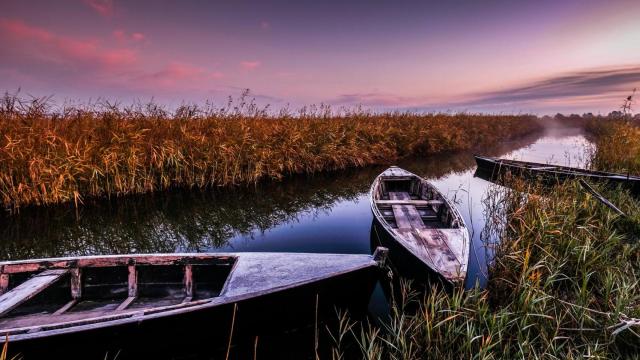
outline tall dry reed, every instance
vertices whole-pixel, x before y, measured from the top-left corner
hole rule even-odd
[[[377,114],[360,111],[353,111],[335,115],[326,107],[304,109],[294,116],[284,111],[274,117],[243,98],[222,108],[183,106],[172,114],[153,104],[139,105],[125,108],[106,103],[91,107],[66,107],[53,112],[46,99],[36,99],[29,102],[7,93],[0,103],[0,194],[2,205],[11,211],[26,205],[43,205],[72,201],[77,204],[88,198],[151,192],[177,187],[208,187],[255,183],[263,179],[278,179],[294,173],[309,173],[382,163],[390,163],[401,157],[414,154],[430,154],[467,149],[525,135],[539,129],[532,116],[480,115],[463,114],[449,115],[439,114],[421,115],[406,113]]]
[[[593,166],[599,170],[610,171],[640,175],[640,124],[634,123],[630,121],[620,120],[610,120],[606,121],[592,121],[588,123],[587,130],[596,137],[597,152],[593,158]]]

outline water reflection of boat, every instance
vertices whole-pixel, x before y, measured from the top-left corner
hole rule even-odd
[[[371,187],[370,200],[375,222],[378,226],[373,226],[383,244],[388,243],[393,256],[392,262],[415,266],[417,274],[432,272],[438,275],[448,283],[460,283],[465,280],[469,256],[470,236],[463,219],[453,204],[447,199],[430,183],[414,174],[397,167],[391,167],[378,176]],[[404,260],[393,261],[401,255]]]
[[[1,274],[0,291],[0,347],[7,334],[12,353],[53,356],[60,350],[65,357],[96,352],[101,357],[110,346],[126,347],[128,343],[139,349],[160,348],[164,337],[175,345],[179,335],[184,335],[192,341],[203,336],[212,341],[218,332],[226,342],[233,321],[235,334],[247,332],[254,336],[280,329],[289,329],[296,325],[335,315],[335,307],[348,310],[356,316],[364,311],[377,279],[376,270],[386,257],[386,249],[379,249],[373,256],[365,255],[266,253],[127,255],[48,259],[0,263]],[[100,344],[92,340],[99,338]]]
[[[476,175],[494,182],[498,181],[506,175],[515,176],[540,181],[545,184],[551,185],[568,180],[578,179],[582,179],[599,182],[605,182],[616,186],[621,185],[628,188],[635,194],[640,194],[640,177],[627,174],[622,174],[589,170],[578,168],[548,164],[521,161],[480,156],[474,156],[478,166]]]

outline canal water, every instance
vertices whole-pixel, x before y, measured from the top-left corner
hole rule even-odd
[[[93,204],[77,209],[67,206],[39,209],[25,209],[13,216],[0,215],[0,259],[7,260],[78,255],[166,252],[211,252],[244,251],[342,253],[372,253],[371,236],[372,214],[369,206],[368,193],[371,182],[387,166],[373,166],[363,168],[291,178],[281,182],[272,182],[246,188],[211,191],[175,191],[170,193],[130,197]],[[466,286],[486,283],[486,266],[493,252],[481,235],[485,224],[483,199],[490,185],[487,181],[474,177],[475,163],[472,152],[418,157],[399,161],[397,165],[428,179],[456,204],[472,233],[472,242]],[[483,150],[481,154],[508,158],[563,165],[583,166],[587,160],[586,152],[593,146],[578,129],[563,129],[505,143]],[[379,287],[371,299],[370,310],[373,314],[385,314],[387,301]]]

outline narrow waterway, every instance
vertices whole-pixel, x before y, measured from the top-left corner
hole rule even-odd
[[[17,215],[0,217],[0,259],[7,260],[75,255],[114,254],[118,253],[264,251],[347,253],[370,253],[372,214],[367,200],[370,183],[387,166],[374,166],[311,176],[298,176],[282,182],[268,183],[254,187],[220,191],[179,191],[107,201],[77,209],[67,206],[42,209],[25,209]],[[472,248],[466,285],[486,284],[486,265],[491,257],[491,250],[481,236],[485,223],[483,200],[490,183],[474,176],[475,162],[471,153],[457,153],[437,156],[418,157],[401,161],[397,165],[429,179],[447,196],[454,200],[472,233]],[[481,152],[486,155],[564,165],[583,166],[587,158],[586,153],[592,145],[579,130],[566,129],[501,144]],[[369,308],[375,314],[385,314],[387,303],[382,290],[376,289]]]

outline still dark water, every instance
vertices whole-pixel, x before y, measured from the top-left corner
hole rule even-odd
[[[368,190],[372,181],[387,166],[375,166],[306,177],[295,177],[282,182],[262,184],[256,187],[204,192],[196,191],[179,191],[163,194],[132,197],[90,205],[77,210],[67,206],[45,209],[27,209],[14,216],[0,216],[0,259],[7,260],[78,255],[166,252],[284,251],[291,252],[372,253],[370,233],[372,218],[368,200]],[[472,233],[473,240],[466,286],[485,283],[486,264],[492,253],[480,236],[485,224],[483,198],[490,183],[474,177],[475,163],[471,152],[407,159],[396,164],[430,180],[447,196],[454,200]],[[592,146],[578,130],[566,129],[502,144],[483,150],[481,154],[524,160],[578,166],[584,165],[586,150]],[[369,309],[375,314],[385,314],[387,302],[381,290],[376,289]]]

